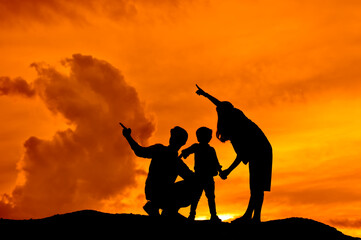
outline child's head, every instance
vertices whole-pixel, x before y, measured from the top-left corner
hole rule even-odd
[[[200,127],[196,132],[197,139],[199,143],[209,143],[212,137],[212,130],[206,127]]]

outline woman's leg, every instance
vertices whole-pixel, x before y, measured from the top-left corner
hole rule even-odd
[[[254,212],[253,221],[256,222],[261,222],[261,213],[264,197],[264,191],[260,190],[257,190],[252,193],[254,201]]]
[[[260,159],[254,159],[250,161],[249,162],[249,169],[250,183],[251,195],[249,205],[245,214],[248,218],[251,218],[253,212],[253,216],[252,220],[255,222],[260,222],[261,218],[261,212],[264,198],[265,180],[265,173],[264,175],[265,170],[263,165],[263,161]]]
[[[254,196],[251,194],[248,205],[247,209],[243,216],[231,222],[241,223],[248,222],[252,220],[252,216],[254,209]]]
[[[260,222],[261,216],[261,211],[263,203],[264,196],[264,192],[260,190],[253,190],[255,191],[251,191],[251,194],[248,206],[246,211],[242,217],[242,219],[247,220],[251,220],[253,214],[253,220],[256,222]]]
[[[242,217],[242,218],[246,220],[250,220],[252,217],[252,216],[254,209],[254,196],[251,194],[249,201],[248,206],[246,211]]]

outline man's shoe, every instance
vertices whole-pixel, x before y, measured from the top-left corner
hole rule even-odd
[[[148,215],[151,216],[160,216],[159,212],[159,208],[157,208],[150,202],[152,201],[148,201],[143,207],[143,208]]]

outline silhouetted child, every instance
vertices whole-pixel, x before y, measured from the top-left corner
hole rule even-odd
[[[194,153],[195,164],[194,167],[196,179],[199,184],[199,191],[196,196],[191,206],[190,215],[187,219],[194,220],[196,213],[196,209],[201,196],[204,190],[207,198],[212,221],[221,221],[218,217],[216,212],[215,197],[215,183],[213,177],[218,175],[221,170],[221,166],[220,165],[214,148],[209,145],[209,143],[212,137],[212,130],[205,127],[200,127],[196,132],[197,139],[199,143],[194,144],[188,148],[183,150],[180,156],[186,159],[190,154]]]

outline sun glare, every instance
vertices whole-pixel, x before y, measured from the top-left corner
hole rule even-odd
[[[236,215],[232,214],[219,214],[218,217],[224,222],[226,222],[235,218],[236,218]],[[209,216],[198,216],[197,215],[196,220],[209,220]]]

